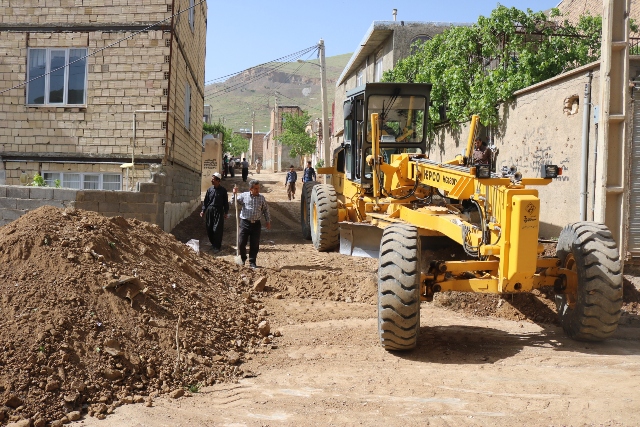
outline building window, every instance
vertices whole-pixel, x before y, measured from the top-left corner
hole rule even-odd
[[[382,79],[383,72],[382,61],[382,57],[379,57],[376,61],[374,65],[374,82],[380,82]]]
[[[87,48],[72,48],[68,49],[60,48],[30,48],[28,52],[27,105],[82,105],[86,103],[87,69]]]
[[[189,19],[189,23],[192,31],[194,31],[195,27],[195,0],[189,0],[189,7],[190,7],[188,15]]]
[[[356,78],[356,85],[357,87],[363,85],[364,83],[364,69],[362,69],[358,71]]]
[[[184,114],[184,125],[187,130],[191,129],[190,128],[190,116],[191,106],[190,102],[191,94],[191,88],[189,84],[187,82],[185,90]]]
[[[112,190],[119,191],[122,187],[122,178],[120,174],[96,173],[72,173],[50,172],[43,172],[43,177],[47,186],[56,187],[56,181],[59,181],[60,187],[67,188],[93,190]]]

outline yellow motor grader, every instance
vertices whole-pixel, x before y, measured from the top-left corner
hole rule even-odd
[[[566,226],[559,235],[556,257],[543,257],[544,248],[538,241],[540,206],[537,190],[530,187],[550,184],[562,171],[555,165],[543,165],[539,177],[526,178],[513,168],[496,173],[488,164],[474,164],[471,160],[477,117],[473,117],[465,154],[443,163],[427,158],[425,137],[431,84],[371,83],[348,92],[344,107],[344,143],[334,151],[332,166],[318,169],[318,174],[331,174],[331,184],[305,182],[301,196],[301,224],[304,237],[311,240],[318,251],[330,251],[339,247],[342,254],[378,257],[378,326],[381,345],[388,350],[407,350],[415,347],[419,330],[421,301],[431,301],[435,292],[462,291],[504,294],[528,292],[540,287],[554,287],[560,322],[567,334],[577,340],[598,341],[607,338],[616,330],[622,306],[622,275],[617,246],[610,231],[601,223],[577,222]],[[422,253],[444,236],[463,249],[465,256],[455,260],[423,259]]]

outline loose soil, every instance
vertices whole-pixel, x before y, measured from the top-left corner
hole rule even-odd
[[[640,335],[638,277],[625,276],[623,317],[613,338],[603,343],[578,343],[567,338],[557,324],[553,292],[549,288],[514,297],[450,292],[437,294],[432,303],[422,303],[419,347],[408,353],[391,353],[380,349],[376,324],[377,260],[316,252],[310,243],[300,237],[299,200],[287,201],[282,174],[253,175],[260,179],[273,216],[272,229],[263,231],[257,271],[235,266],[235,220],[232,212],[226,223],[222,253],[212,254],[198,210],[168,235],[145,223],[103,218],[86,212],[38,211],[0,229],[2,297],[0,376],[4,400],[15,394],[21,401],[22,408],[5,408],[6,417],[58,420],[75,409],[83,413],[82,426],[181,426],[416,425],[456,426],[533,425],[639,425]],[[108,284],[123,277],[138,277],[142,290],[131,300],[120,285],[114,290]],[[179,316],[181,361],[176,370],[175,332]],[[248,187],[238,178],[223,180],[224,187]],[[183,243],[199,238],[201,254],[196,254]],[[254,291],[252,285],[261,277],[267,278],[263,293]],[[428,256],[444,258],[458,255],[442,248]],[[176,400],[169,394],[191,387],[191,391]],[[258,330],[262,320],[270,323],[270,332]],[[31,236],[31,245],[22,245],[21,235]],[[72,385],[74,380],[85,384],[82,392]],[[103,351],[108,341],[117,355]],[[50,382],[58,382],[58,389],[46,391]],[[135,399],[146,403],[121,405]],[[148,375],[147,365],[156,375]]]

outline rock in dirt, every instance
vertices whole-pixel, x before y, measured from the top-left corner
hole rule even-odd
[[[80,419],[81,417],[81,413],[78,411],[72,411],[66,415],[69,420],[72,421],[76,421]]]
[[[235,351],[229,351],[226,355],[226,359],[228,363],[234,365],[238,363],[241,357],[241,355]]]
[[[180,398],[180,397],[184,396],[185,392],[185,390],[183,389],[175,389],[175,390],[171,392],[169,396],[174,399]]]
[[[270,331],[270,325],[268,321],[264,320],[265,321],[261,321],[258,325],[258,329],[261,335],[265,337],[269,335]]]
[[[254,281],[253,286],[253,290],[257,292],[261,292],[264,291],[265,286],[267,282],[267,277],[261,276]]]
[[[8,424],[7,427],[31,427],[31,420],[29,419],[24,419]]]
[[[17,396],[13,394],[12,394],[5,400],[5,405],[14,409],[22,405],[23,403],[22,399],[21,399]]]

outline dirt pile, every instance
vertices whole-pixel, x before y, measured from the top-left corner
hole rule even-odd
[[[36,427],[55,420],[76,417],[79,410],[102,418],[120,404],[147,400],[151,405],[150,396],[163,392],[181,394],[185,388],[194,391],[201,386],[249,375],[239,366],[251,353],[267,351],[271,337],[264,323],[266,314],[251,287],[260,279],[253,271],[205,255],[200,256],[155,225],[120,217],[106,218],[92,212],[41,207],[0,229],[0,424],[30,418]]]

